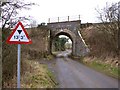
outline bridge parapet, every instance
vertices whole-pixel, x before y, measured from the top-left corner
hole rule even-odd
[[[77,29],[75,28],[79,28],[81,24],[81,20],[77,20],[73,21],[68,21],[60,22],[48,23],[47,25],[50,29],[55,30],[63,29],[67,29],[72,30],[70,31]]]

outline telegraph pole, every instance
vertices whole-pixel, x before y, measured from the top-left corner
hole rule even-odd
[[[79,16],[79,21],[80,19],[80,14]]]
[[[68,22],[69,20],[69,15],[68,17]]]
[[[48,23],[50,23],[50,17],[48,20]]]
[[[59,16],[58,18],[58,23],[59,21]]]

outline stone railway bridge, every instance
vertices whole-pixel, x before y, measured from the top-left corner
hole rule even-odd
[[[47,25],[50,29],[50,51],[52,54],[52,44],[55,37],[60,35],[64,35],[69,37],[72,41],[72,55],[77,56],[84,56],[89,52],[89,48],[88,50],[87,46],[84,41],[79,31],[81,26],[81,20],[76,20],[74,21],[70,21],[58,22],[48,23]]]

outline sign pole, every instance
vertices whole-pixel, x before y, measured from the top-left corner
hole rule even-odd
[[[22,45],[18,44],[18,55],[17,68],[17,88],[20,88],[20,63],[21,65],[20,61],[21,51],[21,46]]]

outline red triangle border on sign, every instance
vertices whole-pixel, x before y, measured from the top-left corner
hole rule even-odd
[[[6,42],[9,44],[31,44],[32,42],[25,29],[22,23],[20,22],[18,22],[18,23],[13,31],[8,38]],[[17,41],[10,41],[11,38],[19,26],[20,25],[21,26],[23,30],[26,35],[27,39],[28,37],[29,42]]]

